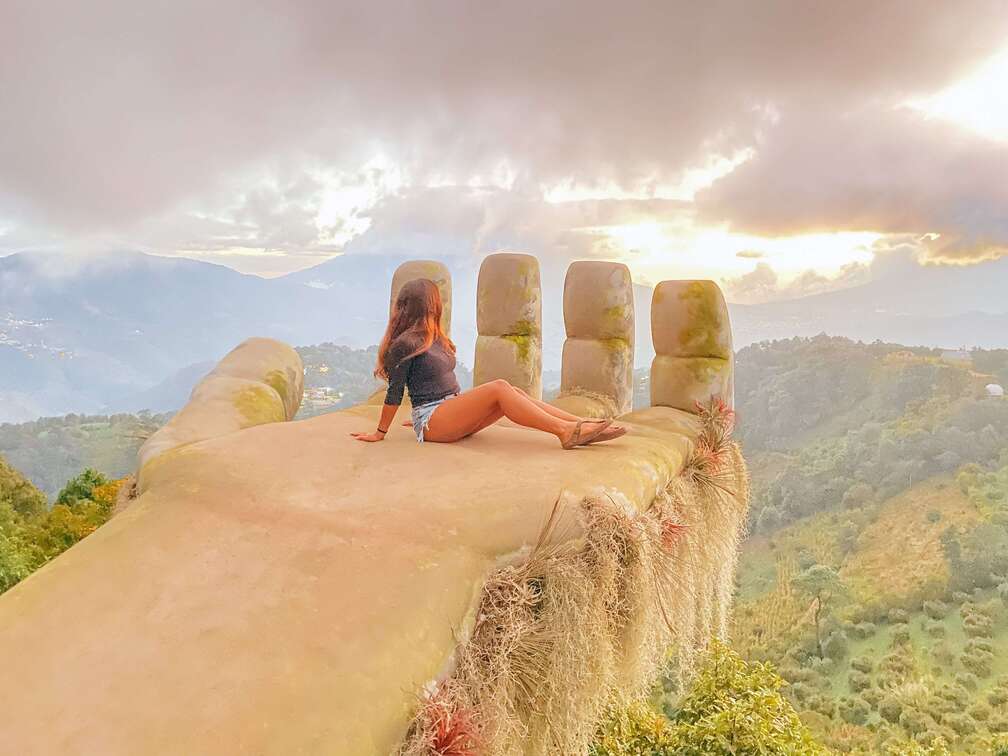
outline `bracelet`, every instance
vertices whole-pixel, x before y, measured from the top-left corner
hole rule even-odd
[[[379,426],[375,431],[384,435],[387,434],[388,431],[386,430],[382,430]]]

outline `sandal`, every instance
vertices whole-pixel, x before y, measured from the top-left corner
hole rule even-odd
[[[583,419],[578,421],[570,438],[562,443],[562,449],[569,450],[581,445],[585,445],[595,439],[612,424],[612,420]],[[600,427],[592,431],[582,434],[582,427],[585,422],[600,424]]]
[[[626,427],[619,425],[609,425],[596,435],[587,440],[581,441],[582,445],[603,442],[619,438],[627,433]]]

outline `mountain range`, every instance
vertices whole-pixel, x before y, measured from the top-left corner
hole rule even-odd
[[[227,267],[187,259],[126,253],[95,259],[20,253],[0,258],[0,422],[18,422],[44,415],[138,410],[168,410],[211,363],[249,335],[271,336],[298,345],[330,342],[359,348],[378,342],[386,322],[388,289],[393,271],[407,257],[393,254],[345,254],[308,269],[271,280],[239,273]],[[967,267],[905,265],[883,270],[868,284],[789,301],[731,307],[737,347],[758,341],[824,332],[867,341],[877,340],[948,347],[1008,346],[1008,259]],[[453,336],[462,362],[471,365],[475,339],[475,296],[478,262],[468,255],[443,259],[453,273]],[[563,267],[543,265],[544,369],[558,370],[564,334],[562,320]],[[637,285],[637,367],[647,366],[653,354],[649,333],[650,287]]]

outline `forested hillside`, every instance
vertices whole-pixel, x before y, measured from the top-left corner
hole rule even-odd
[[[877,753],[911,742],[957,753],[989,753],[1008,728],[1008,401],[988,396],[985,384],[1003,380],[1006,351],[972,353],[970,360],[945,359],[935,351],[822,337],[754,345],[738,354],[738,406],[740,430],[754,478],[752,533],[741,556],[733,645],[746,659],[771,661],[790,683],[785,692],[818,737],[840,752]]]

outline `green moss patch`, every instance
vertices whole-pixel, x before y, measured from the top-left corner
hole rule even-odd
[[[724,319],[724,313],[720,305],[717,289],[698,281],[689,283],[679,294],[679,299],[685,304],[688,314],[687,320],[679,334],[680,343],[693,356],[723,358],[727,356],[722,341],[722,335],[728,326]]]
[[[286,420],[286,414],[282,401],[278,401],[276,395],[265,387],[250,387],[237,391],[233,399],[233,404],[242,416],[248,426],[258,425],[273,422],[282,422]]]

